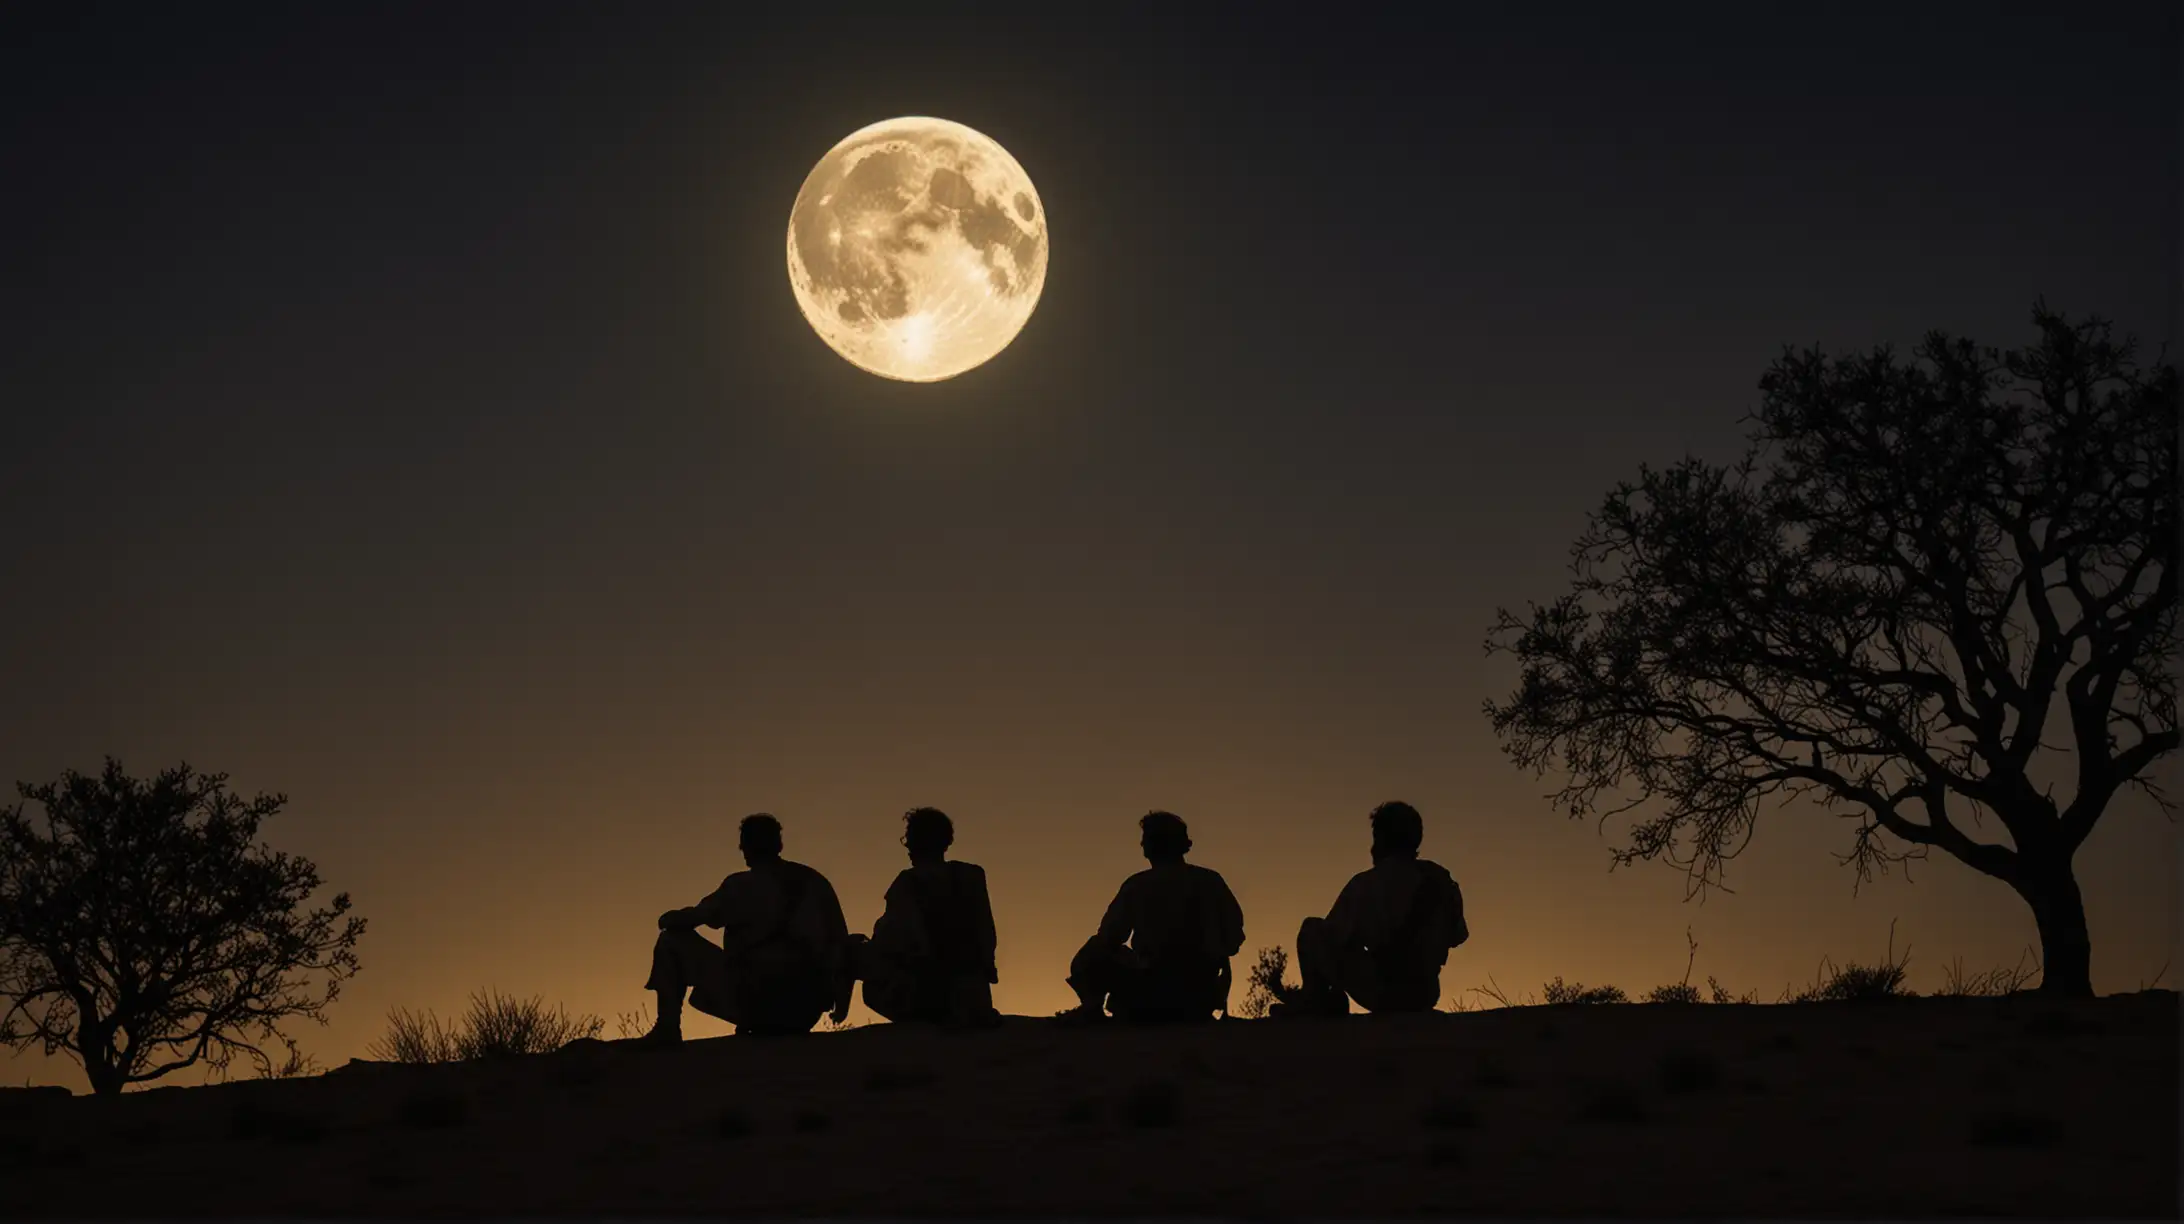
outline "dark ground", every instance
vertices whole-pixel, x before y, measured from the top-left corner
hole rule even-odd
[[[1224,1023],[1192,1029],[1074,1031],[1015,1017],[998,1033],[956,1035],[883,1026],[789,1040],[713,1039],[658,1053],[590,1043],[552,1056],[450,1067],[361,1066],[313,1079],[143,1091],[112,1100],[0,1093],[0,1214],[245,1216],[690,1215],[1135,1215],[1206,1216],[1598,1215],[2178,1217],[2179,1017],[2176,993],[2163,991],[2068,1004],[2025,998],[1848,1004],[1541,1007],[1401,1018]]]

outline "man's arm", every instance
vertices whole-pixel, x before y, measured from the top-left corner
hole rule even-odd
[[[990,984],[998,981],[996,965],[997,935],[984,868],[973,865],[971,869],[974,934],[979,952]]]
[[[1133,934],[1136,907],[1134,886],[1139,876],[1133,875],[1125,880],[1103,915],[1094,939],[1109,951],[1119,950]]]
[[[1217,873],[1213,873],[1216,886],[1217,930],[1224,957],[1234,957],[1240,949],[1245,939],[1243,914],[1239,902],[1223,878]]]
[[[883,898],[883,914],[874,927],[874,940],[879,941],[884,927],[888,945],[907,951],[911,956],[923,956],[931,950],[931,941],[916,894],[911,872],[905,869],[892,881]]]
[[[727,903],[726,893],[729,889],[729,878],[724,878],[721,885],[693,906],[667,911],[659,917],[659,928],[663,930],[690,930],[700,926],[723,927]]]
[[[1325,918],[1327,933],[1337,947],[1346,947],[1359,942],[1365,887],[1363,883],[1366,873],[1359,873],[1346,883]]]
[[[1467,942],[1469,933],[1460,888],[1450,875],[1446,888],[1446,894],[1451,912],[1450,917],[1451,921],[1449,947],[1453,948]]]

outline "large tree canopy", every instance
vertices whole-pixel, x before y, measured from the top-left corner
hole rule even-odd
[[[2173,367],[2144,368],[2102,320],[2074,322],[2036,305],[2038,344],[2006,353],[1934,332],[1906,359],[1888,348],[1840,359],[1790,349],[1764,375],[1746,456],[1730,467],[1689,460],[1615,487],[1573,547],[1573,589],[1550,604],[1500,612],[1487,644],[1521,661],[1517,690],[1485,711],[1516,764],[1565,778],[1554,799],[1572,815],[1630,821],[1616,863],[1659,858],[1684,866],[1698,889],[1717,882],[1766,806],[1803,798],[1850,820],[1846,861],[1859,878],[1937,848],[2012,887],[2030,904],[2044,945],[2044,990],[2090,994],[2090,945],[2072,858],[2122,789],[2138,786],[2173,811],[2152,780],[2152,763],[2178,744],[2174,682],[2165,665],[2176,647],[2177,381]]]
[[[0,815],[0,1042],[68,1053],[80,1061],[95,1092],[108,1093],[200,1063],[223,1070],[240,1054],[270,1073],[280,1069],[263,1047],[278,1040],[294,1067],[298,1054],[279,1024],[292,1016],[318,1020],[359,965],[354,948],[366,925],[342,893],[323,908],[302,909],[322,883],[312,862],[267,848],[257,841],[259,825],[287,802],[277,794],[245,800],[226,791],[224,775],[201,775],[182,765],[142,782],[110,759],[97,777],[68,771],[56,783],[18,788],[43,811],[38,823],[19,804]]]

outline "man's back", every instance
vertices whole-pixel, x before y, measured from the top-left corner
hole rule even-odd
[[[1101,935],[1117,945],[1126,938],[1134,951],[1149,962],[1163,963],[1176,959],[1212,962],[1233,957],[1244,939],[1241,908],[1219,872],[1180,860],[1156,863],[1126,879],[1102,921]]]
[[[1460,891],[1450,872],[1436,862],[1404,856],[1390,856],[1350,879],[1327,916],[1328,930],[1338,943],[1364,945],[1381,954],[1411,958],[1416,967],[1437,970],[1446,962],[1448,949],[1467,938]]]
[[[813,867],[778,858],[726,877],[719,888],[697,906],[702,923],[723,928],[722,946],[732,954],[766,948],[771,951],[796,951],[823,959],[831,955],[847,937],[846,919],[830,882]]]
[[[918,864],[899,873],[885,896],[885,921],[899,921],[919,935],[912,941],[922,945],[920,951],[951,970],[991,974],[997,942],[985,874],[979,866],[959,860]]]

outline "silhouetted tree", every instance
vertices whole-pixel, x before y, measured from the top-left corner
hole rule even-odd
[[[1933,332],[1906,361],[1887,348],[1838,360],[1788,349],[1764,377],[1747,455],[1733,467],[1688,460],[1612,490],[1573,548],[1574,589],[1551,604],[1498,615],[1487,649],[1515,653],[1523,669],[1515,693],[1485,710],[1518,766],[1568,771],[1556,800],[1572,815],[1631,816],[1616,864],[1666,856],[1703,890],[1747,841],[1764,802],[1806,794],[1856,821],[1848,853],[1859,880],[1937,847],[2013,888],[2031,907],[2044,949],[2043,991],[2090,995],[2090,944],[2072,858],[2121,789],[2141,786],[2166,813],[2173,806],[2152,784],[2151,764],[2178,744],[2174,682],[2163,665],[2176,646],[2177,382],[2173,367],[2141,368],[2103,320],[2072,322],[2036,303],[2037,345],[2005,353]],[[1976,835],[1990,815],[2009,836],[2006,845]]]
[[[343,893],[324,908],[301,910],[321,881],[311,861],[270,850],[256,840],[261,822],[285,806],[285,795],[262,795],[247,801],[227,792],[225,775],[196,773],[185,763],[147,781],[131,778],[112,758],[97,777],[66,771],[55,784],[17,786],[23,798],[41,806],[44,821],[34,823],[21,803],[0,811],[0,1000],[0,1041],[19,1048],[35,1042],[77,1058],[98,1094],[201,1063],[222,1071],[240,1054],[271,1075],[282,1069],[260,1046],[277,1040],[288,1049],[287,1065],[300,1065],[294,1041],[280,1030],[280,1021],[300,1015],[324,1023],[324,1011],[359,965],[354,949],[366,925]]]

